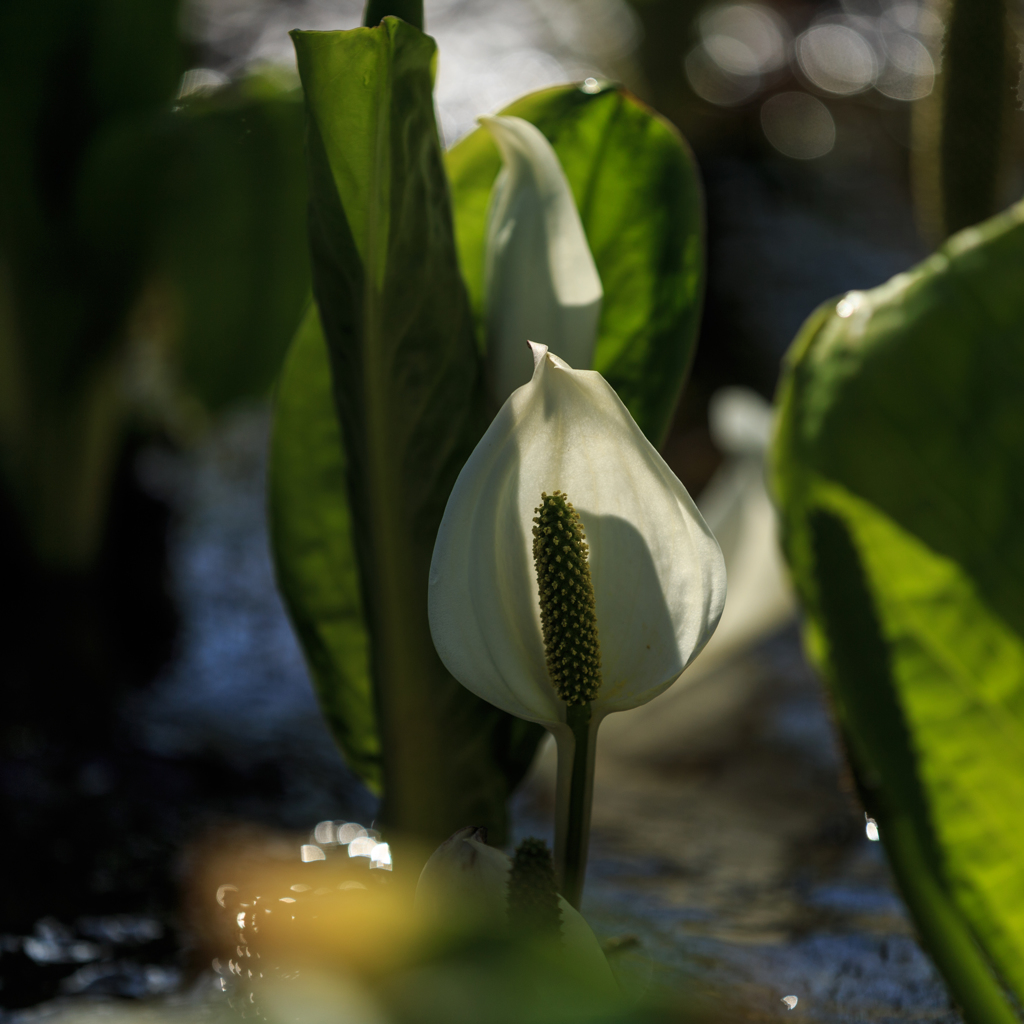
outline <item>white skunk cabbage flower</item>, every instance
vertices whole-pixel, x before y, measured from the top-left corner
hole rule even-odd
[[[458,927],[500,934],[509,933],[509,882],[514,862],[507,854],[486,844],[486,830],[470,826],[459,830],[437,848],[422,869],[415,896],[416,912],[436,927],[451,923]],[[556,896],[559,915],[559,938],[566,955],[591,974],[593,981],[612,995],[622,995],[598,940],[582,915],[563,898]]]
[[[568,706],[587,702],[593,729],[606,714],[643,705],[672,685],[709,640],[722,614],[726,593],[725,567],[719,546],[683,485],[642,433],[610,385],[596,371],[576,370],[542,345],[531,345],[536,363],[532,379],[509,397],[463,468],[448,501],[435,544],[429,579],[429,620],[435,647],[450,673],[472,692],[511,714],[546,725],[557,737],[565,732]],[[551,534],[551,522],[567,531]]]
[[[603,295],[602,286],[568,182],[553,148],[537,127],[518,117],[501,116],[480,119],[498,145],[504,164],[492,191],[488,216],[485,256],[485,288],[487,365],[492,394],[498,404],[531,378],[531,362],[526,343],[529,338],[545,345],[574,366],[591,367]]]

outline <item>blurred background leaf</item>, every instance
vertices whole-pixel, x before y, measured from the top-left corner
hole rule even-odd
[[[167,361],[173,381],[211,412],[269,389],[308,295],[308,264],[304,236],[305,183],[301,155],[301,94],[264,75],[209,94],[200,91],[171,107],[184,70],[177,0],[139,6],[119,0],[95,0],[84,4],[7,4],[0,16],[0,109],[7,132],[0,162],[0,318],[0,357],[6,382],[0,389],[0,461],[6,487],[40,560],[81,570],[94,560],[102,531],[110,482],[129,412],[123,391],[124,358],[133,339],[128,317],[155,276],[172,293],[157,331],[168,335]]]
[[[913,111],[913,146],[911,167],[916,213],[922,233],[935,244],[957,231],[988,218],[1002,206],[1011,170],[1014,123],[1019,117],[1020,53],[1012,19],[1016,17],[1004,0],[942,0],[932,8],[941,17],[944,28],[942,52],[934,89],[915,103]]]
[[[692,155],[676,129],[620,87],[601,86],[591,78],[592,85],[555,87],[523,97],[500,112],[532,121],[553,145],[571,186],[605,292],[593,367],[607,378],[654,445],[661,445],[668,430],[695,347],[703,290],[703,234],[701,189]],[[460,264],[482,338],[484,283],[484,245],[490,192],[502,162],[488,131],[479,128],[447,151],[445,159],[451,181]]]
[[[39,822],[58,818],[79,835],[91,834],[73,858],[15,839],[0,850],[0,871],[24,883],[4,904],[4,926],[33,919],[39,892],[66,906],[86,906],[102,887],[93,854],[104,842],[95,804],[82,803],[82,771],[113,756],[138,757],[138,731],[127,737],[120,716],[126,694],[152,681],[175,651],[179,618],[168,583],[171,515],[165,493],[141,480],[139,452],[174,447],[236,400],[265,397],[308,297],[301,99],[292,78],[249,77],[230,86],[227,74],[187,70],[190,48],[181,41],[182,4],[175,0],[53,0],[40,4],[13,0],[0,6],[0,271],[0,571],[9,600],[0,624],[4,718],[0,736],[1,774],[26,770],[44,780],[32,791],[3,788],[4,816],[16,835],[38,834]]]
[[[0,118],[5,126],[5,142],[0,160],[0,262],[5,295],[0,326],[0,361],[6,382],[0,394],[0,463],[5,483],[39,558],[56,565],[83,566],[93,558],[102,528],[106,494],[119,438],[114,358],[123,337],[123,323],[145,273],[153,221],[153,163],[148,150],[148,116],[171,98],[181,73],[183,57],[176,35],[177,2],[164,0],[140,7],[110,0],[91,3],[5,4],[0,19]]]
[[[1024,837],[1020,808],[1024,805],[1024,500],[1024,290],[1024,204],[1009,212],[955,236],[928,261],[869,293],[854,292],[814,313],[794,345],[780,399],[781,417],[775,451],[775,485],[783,516],[785,547],[808,617],[808,645],[831,687],[865,806],[877,823],[902,889],[926,943],[969,1021],[1015,1020],[995,975],[1024,997],[1024,867],[1018,854]]]
[[[166,171],[166,195],[157,260],[172,289],[176,315],[175,357],[180,385],[213,413],[240,399],[268,392],[309,296],[308,248],[305,221],[307,198],[303,150],[304,116],[301,91],[266,76],[253,76],[225,88],[185,100],[177,112],[169,116],[170,165]]]

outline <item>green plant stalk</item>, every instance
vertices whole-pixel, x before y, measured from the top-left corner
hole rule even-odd
[[[94,562],[101,542],[124,413],[120,390],[123,361],[120,347],[82,372],[73,386],[56,395],[49,392],[30,374],[26,343],[18,329],[15,298],[9,268],[0,261],[0,485],[7,488],[18,509],[36,559],[48,567],[72,571],[87,571]]]
[[[937,5],[945,23],[942,65],[933,93],[914,104],[914,144],[912,156],[915,202],[922,230],[936,242],[995,213],[998,207],[998,182],[1004,144],[1004,120],[1014,92],[1009,74],[1006,0],[942,0]]]
[[[18,505],[35,557],[46,566],[72,571],[87,571],[95,561],[101,543],[123,420],[123,406],[118,393],[121,364],[116,358],[90,370],[86,379],[60,403],[53,401],[26,410],[27,414],[8,431],[0,430],[0,472]]]
[[[924,943],[943,975],[968,1024],[1020,1024],[1018,1019],[962,916],[934,875],[909,817],[897,814],[880,821],[880,834],[902,894],[912,910]]]
[[[555,734],[558,752],[556,795],[555,863],[560,893],[574,908],[579,909],[585,877],[589,841],[597,731],[601,719],[592,717],[591,703],[567,706],[566,727]]]
[[[368,0],[364,12],[363,25],[367,27],[375,27],[387,16],[396,16],[423,31],[424,23],[423,0]]]

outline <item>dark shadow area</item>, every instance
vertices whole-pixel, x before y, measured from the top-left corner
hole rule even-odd
[[[184,976],[179,880],[189,849],[206,835],[240,822],[303,834],[325,817],[371,821],[376,804],[350,774],[324,728],[270,578],[262,500],[263,416],[237,423],[213,454],[208,447],[187,458],[164,445],[135,439],[121,456],[107,536],[95,572],[83,577],[34,573],[22,540],[2,546],[9,610],[0,620],[5,655],[3,732],[0,753],[0,870],[7,883],[0,909],[0,1007],[14,1010],[64,994],[143,998],[179,989]],[[250,662],[237,656],[235,646],[253,648]]]

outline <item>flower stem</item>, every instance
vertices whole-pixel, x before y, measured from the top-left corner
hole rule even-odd
[[[593,789],[594,759],[597,721],[592,719],[591,706],[589,702],[568,706],[565,732],[556,736],[559,756],[558,761],[556,840],[556,860],[561,894],[574,908],[579,909],[586,869]]]

